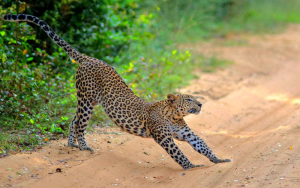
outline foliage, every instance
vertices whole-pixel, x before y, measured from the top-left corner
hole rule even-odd
[[[19,24],[7,22],[1,24],[0,52],[1,56],[0,111],[1,118],[0,123],[4,125],[1,129],[0,142],[0,152],[5,145],[2,133],[12,130],[28,130],[30,127],[35,134],[44,135],[49,133],[56,134],[66,134],[67,129],[70,119],[75,114],[76,101],[74,83],[74,76],[77,65],[67,60],[66,54],[59,48],[53,44],[41,29],[32,29],[31,24],[25,23]],[[31,1],[27,1],[27,3],[15,4],[15,2],[10,0],[5,0],[1,9],[1,15],[11,13],[15,14],[19,11],[23,13],[33,14],[40,17],[53,27],[57,33],[82,52],[88,55],[111,62],[113,59],[118,60],[117,57],[121,51],[127,48],[128,41],[134,41],[144,36],[143,33],[133,32],[133,29],[147,27],[147,19],[141,20],[136,17],[137,1],[128,0],[124,1],[112,0],[101,1],[97,0],[88,3],[84,1],[57,1],[53,2]],[[23,142],[17,142],[19,147],[23,147]],[[26,135],[18,134],[18,138],[26,137]],[[91,8],[90,3],[97,4]],[[98,120],[107,121],[106,118]],[[36,6],[31,7],[32,3]],[[16,142],[11,139],[10,142]]]

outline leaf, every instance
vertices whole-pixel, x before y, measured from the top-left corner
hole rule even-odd
[[[26,3],[24,2],[22,2],[19,8],[20,13],[21,12],[25,11],[26,7]]]
[[[34,124],[34,120],[32,119],[30,119],[31,124]]]
[[[31,57],[30,57],[26,60],[29,61],[31,61],[35,58]]]
[[[70,118],[66,117],[62,117],[61,115],[61,119],[64,120],[68,120]]]
[[[27,54],[27,50],[26,48],[23,52],[23,55],[26,55]]]
[[[6,34],[5,31],[0,31],[0,34],[2,37]]]
[[[6,58],[6,55],[4,53],[2,56],[2,62],[5,62]]]

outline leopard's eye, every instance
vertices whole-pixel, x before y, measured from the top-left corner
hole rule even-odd
[[[190,99],[184,99],[187,101],[192,102],[194,100],[192,99],[188,98]]]

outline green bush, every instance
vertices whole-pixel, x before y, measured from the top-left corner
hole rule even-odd
[[[152,13],[137,13],[139,1],[135,0],[119,1],[121,0],[93,1],[97,6],[92,7],[86,1],[60,1],[52,2],[30,1],[26,3],[16,4],[10,0],[6,0],[1,9],[1,15],[10,13],[15,14],[19,12],[36,15],[46,21],[60,36],[84,54],[102,59],[110,63],[114,62],[117,69],[136,94],[149,100],[153,100],[176,88],[179,84],[180,78],[184,74],[182,68],[175,76],[174,72],[179,68],[175,65],[185,65],[189,68],[190,53],[181,53],[174,51],[165,52],[157,51],[153,57],[137,55],[137,53],[146,54],[143,47],[155,36],[149,32],[154,22]],[[1,78],[0,89],[0,112],[1,118],[0,123],[2,124],[0,136],[0,151],[12,146],[6,143],[15,143],[20,149],[29,147],[33,140],[28,135],[34,135],[34,145],[42,143],[46,137],[53,138],[58,134],[66,135],[70,121],[75,112],[76,103],[74,74],[78,65],[69,61],[64,52],[50,41],[43,31],[32,24],[4,22],[1,25],[0,55]],[[92,122],[99,121],[107,124],[108,120],[106,115],[103,119],[103,109],[95,110]],[[10,130],[19,130],[21,134],[16,134]],[[3,132],[9,133],[13,137],[7,137]],[[135,54],[129,52],[137,48]],[[34,8],[28,5],[35,4]]]
[[[29,23],[24,23],[20,24],[8,22],[2,22],[0,36],[0,72],[1,76],[0,89],[0,114],[1,118],[0,123],[2,124],[0,132],[0,151],[7,147],[11,147],[6,143],[16,143],[20,148],[27,147],[27,142],[31,142],[28,137],[27,130],[31,130],[32,134],[45,135],[42,137],[34,137],[43,140],[44,136],[50,133],[54,134],[66,134],[70,120],[74,116],[76,104],[75,87],[75,71],[78,65],[71,62],[64,52],[50,41],[49,37],[39,28]],[[56,32],[72,45],[80,51],[88,55],[110,62],[120,54],[123,50],[127,48],[128,40],[138,40],[138,37],[143,37],[141,33],[134,35],[132,30],[138,27],[147,27],[147,23],[143,23],[136,16],[135,10],[138,8],[137,1],[109,1],[111,0],[104,1],[96,0],[92,1],[98,6],[90,6],[91,2],[81,1],[57,1],[53,2],[41,1],[27,1],[27,3],[15,4],[15,1],[9,0],[5,0],[1,2],[0,11],[1,15],[6,14],[26,13],[35,15],[43,19],[54,28]],[[10,130],[20,130],[21,134],[13,134]],[[12,137],[1,135],[7,131]],[[25,142],[17,142],[15,138],[18,140],[28,140]],[[36,5],[32,9],[31,4]],[[4,139],[10,138],[10,142]],[[104,121],[108,120],[97,118]],[[22,134],[24,130],[26,134]]]

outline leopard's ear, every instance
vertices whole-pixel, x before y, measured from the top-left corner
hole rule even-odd
[[[168,94],[167,97],[169,103],[171,104],[175,103],[174,102],[177,98],[178,97],[172,94]]]

